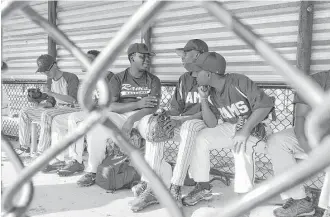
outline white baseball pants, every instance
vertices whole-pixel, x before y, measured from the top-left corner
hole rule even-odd
[[[293,127],[276,133],[272,135],[269,139],[268,144],[268,153],[271,157],[274,171],[275,175],[279,174],[291,168],[297,163],[295,159],[306,159],[308,156],[304,151],[299,145]],[[319,206],[323,208],[327,208],[327,206],[330,206],[330,166],[326,171],[326,173],[321,194],[319,201]],[[284,200],[290,198],[296,199],[300,199],[306,197],[306,193],[302,184],[296,186],[285,192],[281,193],[281,198]],[[330,144],[330,138],[328,135],[327,139]]]
[[[212,149],[233,148],[233,141],[232,139],[235,133],[235,124],[225,123],[220,123],[214,128],[208,128],[204,129],[198,133],[196,140],[196,147],[192,157],[194,159],[191,164],[189,172],[191,178],[192,178],[197,182],[209,182],[210,162],[210,155],[209,151]],[[243,149],[238,153],[233,153],[235,164],[235,170],[234,191],[237,193],[245,193],[249,191],[253,188],[255,169],[254,160],[255,156],[255,152],[265,153],[265,142],[261,141],[257,138],[253,136],[250,136],[247,141],[246,146],[246,153]]]
[[[192,161],[192,154],[195,146],[196,136],[198,132],[206,127],[204,121],[196,119],[186,121],[182,124],[180,128],[175,128],[174,132],[175,134],[172,140],[180,143],[175,167],[173,172],[173,176],[171,180],[171,183],[176,185],[183,186],[187,171]],[[156,143],[146,142],[146,149],[145,158],[149,165],[154,170],[157,175],[160,175],[161,171],[161,167],[164,156],[164,152],[165,142]],[[171,117],[174,119],[179,119],[184,117]],[[142,176],[142,180],[147,181],[146,177]]]
[[[58,143],[66,134],[71,132],[75,130],[80,122],[82,122],[85,118],[87,114],[86,112],[82,111],[78,112],[76,112],[57,116],[53,119],[52,126],[52,146],[58,144]],[[70,160],[74,159],[81,163],[83,162],[84,140],[83,136],[82,138],[78,139],[76,142],[69,146],[69,149],[63,152],[60,155],[56,156],[57,160],[64,161],[67,155]]]
[[[52,122],[53,118],[59,115],[75,112],[78,110],[76,108],[64,107],[46,108],[48,109],[42,108],[38,108],[33,107],[29,108],[24,108],[20,111],[19,118],[19,142],[22,147],[30,147],[31,127],[31,122],[34,121],[39,122],[41,127],[38,146],[38,152],[42,152],[49,148],[51,144],[51,130]]]

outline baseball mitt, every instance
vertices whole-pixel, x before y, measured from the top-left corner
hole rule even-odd
[[[167,120],[170,120],[170,116],[168,115],[164,109],[161,109],[152,115],[151,115],[148,121],[148,125],[146,135],[146,140],[150,142],[161,142],[169,140],[173,138],[174,136],[174,130],[169,133],[167,133],[165,128],[164,126]]]
[[[33,102],[41,105],[45,108],[54,107],[56,103],[56,101],[54,97],[50,96],[45,93],[42,93],[39,88],[29,88],[28,91],[28,95],[27,97],[29,102]]]

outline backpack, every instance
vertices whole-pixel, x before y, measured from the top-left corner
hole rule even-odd
[[[98,166],[96,174],[96,184],[105,190],[109,190],[113,191],[121,189],[129,189],[140,180],[140,176],[136,170],[132,166],[128,165],[130,164],[128,157],[123,155],[109,155],[104,159],[102,163]]]

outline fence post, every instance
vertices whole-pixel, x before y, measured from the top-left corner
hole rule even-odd
[[[56,9],[57,5],[57,1],[48,1],[48,19],[49,23],[50,23],[56,26],[57,13]],[[48,37],[48,54],[56,58],[57,54],[56,46],[56,42],[49,36]]]
[[[300,2],[299,23],[298,29],[297,48],[297,68],[298,68],[306,74],[310,74],[311,52],[312,37],[313,29],[313,20],[314,2],[312,1],[302,1]]]

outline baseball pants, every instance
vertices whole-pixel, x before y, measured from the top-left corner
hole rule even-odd
[[[171,141],[179,142],[179,148],[176,163],[171,181],[172,184],[180,186],[183,186],[186,175],[189,167],[192,161],[192,153],[195,146],[196,136],[198,132],[206,127],[204,121],[196,119],[186,121],[178,128],[174,128],[174,137]],[[164,152],[165,142],[156,143],[146,142],[146,149],[145,158],[150,166],[159,177],[161,173],[162,164],[164,156]],[[184,117],[171,117],[174,119],[179,119]],[[146,177],[142,176],[142,180],[147,181]]]
[[[40,123],[41,130],[40,133],[38,145],[38,152],[42,152],[49,148],[51,144],[51,127],[53,118],[59,115],[74,112],[78,110],[74,108],[64,107],[46,108],[31,108],[24,108],[20,111],[19,118],[19,142],[21,146],[26,148],[30,146],[31,130],[31,123],[34,121]]]
[[[270,155],[272,162],[275,175],[279,174],[291,168],[297,163],[295,159],[306,159],[308,156],[304,151],[299,145],[293,127],[276,133],[271,136],[268,141],[268,154]],[[325,208],[330,205],[330,167],[326,169],[326,173],[321,194],[319,201],[319,207]],[[306,197],[306,193],[302,184],[296,186],[285,192],[281,193],[281,198],[284,200],[290,198],[296,199],[300,199]],[[330,138],[328,135],[327,139],[330,143]]]
[[[210,162],[210,155],[209,151],[212,149],[233,148],[233,137],[235,133],[235,124],[226,123],[222,123],[213,128],[208,128],[204,129],[198,133],[196,140],[196,147],[193,153],[193,160],[189,172],[190,177],[192,178],[197,182],[209,182]],[[255,171],[255,166],[254,164],[255,152],[265,153],[265,142],[261,141],[257,138],[253,136],[250,136],[247,141],[246,146],[246,153],[243,149],[238,153],[233,153],[235,165],[235,169],[234,190],[237,193],[245,193],[251,190],[253,187]]]
[[[78,124],[84,120],[86,116],[86,112],[82,111],[78,112],[70,113],[66,114],[57,116],[53,119],[52,126],[52,140],[51,142],[52,146],[58,144],[58,143],[66,134],[71,132],[75,130],[77,128]],[[82,163],[83,159],[84,143],[84,138],[79,138],[76,142],[69,146],[69,149],[63,152],[55,158],[60,161],[64,161],[67,156],[70,160],[74,159],[78,161],[80,163]]]
[[[96,124],[87,134],[87,148],[89,155],[87,171],[90,172],[96,173],[98,167],[106,157],[106,150],[107,144],[113,141],[109,141],[110,135],[109,129],[101,124]],[[128,112],[123,114],[119,114],[114,112],[108,112],[108,116],[113,123],[120,129],[121,129],[123,125],[130,116],[138,111]],[[144,130],[146,129],[146,125],[149,116],[148,115],[144,117],[139,121],[135,122],[133,127],[138,129],[138,130],[142,136],[145,135]]]

